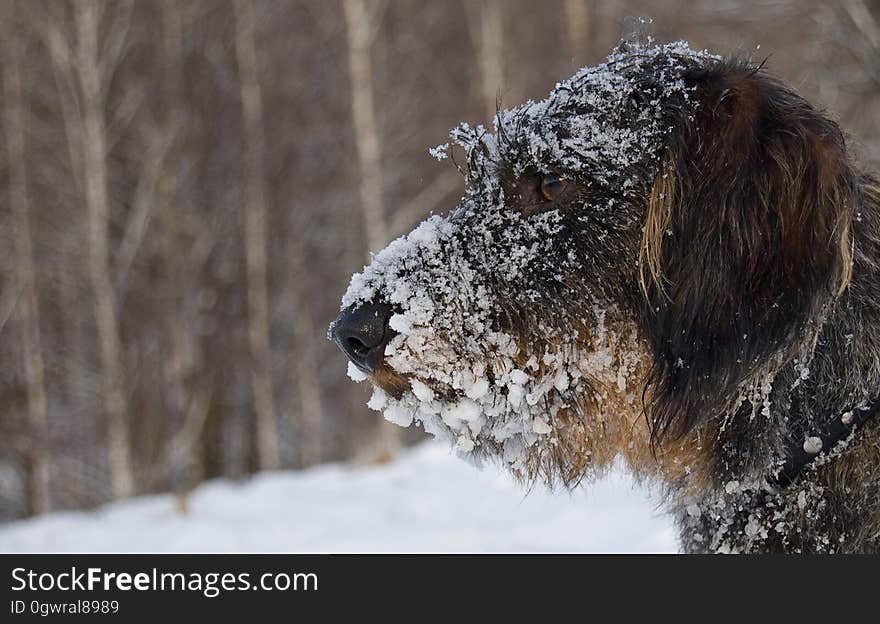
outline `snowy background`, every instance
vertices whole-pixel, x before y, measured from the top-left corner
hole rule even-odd
[[[0,527],[0,552],[523,552],[676,552],[677,546],[671,520],[656,509],[648,494],[620,472],[571,493],[550,493],[538,487],[529,493],[491,465],[479,470],[451,455],[444,444],[424,443],[401,454],[397,460],[386,465],[357,467],[335,463],[297,472],[262,473],[242,482],[215,480],[202,485],[190,496],[187,513],[181,513],[172,495],[146,497],[109,505],[92,512],[63,512]]]

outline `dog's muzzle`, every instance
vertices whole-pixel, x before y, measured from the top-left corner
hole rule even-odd
[[[389,321],[391,314],[391,307],[383,303],[366,303],[348,307],[340,313],[332,324],[330,331],[333,340],[357,368],[366,373],[373,373],[382,362],[389,335]]]

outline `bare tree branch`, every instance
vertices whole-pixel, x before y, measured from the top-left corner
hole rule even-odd
[[[104,84],[109,84],[110,80],[127,53],[130,46],[130,40],[129,33],[131,28],[134,5],[134,0],[118,0],[113,5],[113,17],[109,26],[99,57],[99,73]]]
[[[78,192],[83,193],[83,177],[81,158],[83,137],[81,123],[82,116],[79,93],[76,83],[74,66],[72,60],[73,52],[63,29],[63,12],[64,6],[60,3],[49,3],[49,14],[33,16],[30,22],[37,24],[37,29],[50,57],[54,77],[59,96],[57,100],[61,109],[70,169]]]
[[[20,288],[16,286],[4,290],[0,299],[0,332],[2,332],[9,320],[16,311],[20,298]]]
[[[177,131],[176,124],[170,124],[151,133],[142,162],[142,171],[135,190],[130,213],[117,256],[116,289],[119,294],[119,300],[123,299],[127,288],[129,271],[144,238],[157,205],[157,184],[161,174],[168,151],[174,142]]]
[[[843,7],[849,15],[853,23],[862,34],[868,43],[876,50],[880,50],[880,25],[871,12],[863,0],[843,0]]]

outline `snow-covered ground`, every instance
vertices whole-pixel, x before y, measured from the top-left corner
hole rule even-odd
[[[613,474],[594,485],[584,486],[573,493],[551,493],[536,487],[529,494],[490,465],[481,471],[454,457],[439,443],[425,443],[386,465],[366,467],[327,465],[305,471],[260,474],[245,482],[215,481],[201,486],[191,495],[187,514],[176,511],[174,498],[168,495],[147,497],[107,506],[92,512],[67,512],[0,526],[0,552],[517,552],[674,552],[677,546],[671,521],[656,510],[647,493],[621,474]]]

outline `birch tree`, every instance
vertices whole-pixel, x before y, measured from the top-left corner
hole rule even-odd
[[[276,469],[280,465],[275,405],[272,388],[267,285],[266,221],[267,213],[263,160],[264,144],[263,109],[255,35],[255,18],[253,6],[248,0],[235,0],[235,43],[244,129],[244,167],[245,185],[243,206],[244,212],[248,323],[248,333],[252,362],[252,390],[257,419],[257,447],[260,469]]]
[[[504,85],[504,72],[503,53],[504,41],[503,18],[503,8],[500,0],[482,0],[478,3],[464,1],[469,13],[468,25],[476,49],[480,80],[480,90],[487,120],[493,120],[496,113],[500,94]]]
[[[366,0],[343,0],[343,4],[348,48],[348,65],[350,81],[352,119],[359,167],[359,198],[367,244],[368,252],[377,252],[388,242],[388,228],[382,195],[381,142],[374,103],[371,52],[376,31],[376,13],[368,10]]]
[[[114,285],[111,273],[108,224],[110,208],[108,190],[105,102],[106,88],[122,56],[122,48],[102,46],[99,28],[106,4],[95,0],[83,0],[72,5],[76,39],[72,55],[63,42],[63,25],[54,11],[51,15],[54,46],[50,47],[54,62],[65,74],[64,78],[77,84],[79,97],[79,118],[69,118],[67,123],[76,123],[80,128],[68,128],[67,137],[77,143],[74,151],[78,158],[87,216],[88,272],[93,293],[95,317],[102,369],[104,410],[107,420],[107,450],[112,492],[116,499],[134,494],[135,484],[131,454],[130,429],[124,371],[124,360],[117,314]]]
[[[591,0],[564,0],[564,14],[567,32],[568,44],[575,64],[579,66],[586,64],[590,43],[590,39],[592,4]]]

